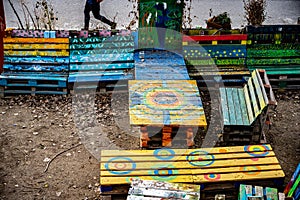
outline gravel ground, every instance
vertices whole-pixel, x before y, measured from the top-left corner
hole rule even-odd
[[[96,95],[83,94],[64,97],[60,96],[17,96],[0,99],[0,147],[0,199],[7,200],[24,199],[28,200],[35,199],[100,199],[99,192],[99,167],[100,149],[108,148],[125,149],[139,149],[138,129],[129,128],[128,109],[128,94],[124,93]],[[299,127],[300,109],[300,101],[298,92],[276,93],[278,105],[273,115],[273,123],[271,131],[266,137],[272,146],[286,174],[285,184],[290,178],[300,160],[300,131]],[[208,98],[204,98],[205,112],[210,113]],[[201,146],[203,133],[196,140],[196,148]]]

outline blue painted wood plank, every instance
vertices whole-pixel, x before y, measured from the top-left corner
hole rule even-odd
[[[80,62],[107,62],[124,61],[129,61],[133,60],[133,54],[131,53],[128,53],[124,54],[100,54],[92,56],[87,56],[89,55],[83,56],[70,56],[70,61],[71,63]]]
[[[104,54],[112,54],[129,53],[133,53],[134,51],[134,49],[132,48],[113,48],[111,49],[105,48],[103,49],[97,49],[81,50],[71,50],[70,53],[71,56],[76,55],[87,55]]]
[[[48,90],[38,91],[26,90],[6,89],[5,91],[4,89],[4,94],[40,94],[53,95],[57,94],[58,95],[65,95],[69,92],[65,91],[60,91],[52,90],[54,91]]]
[[[51,71],[56,72],[67,71],[69,70],[69,66],[65,64],[63,65],[49,65],[37,64],[33,64],[29,65],[29,64],[24,65],[16,64],[4,64],[3,67],[4,70],[19,71]]]
[[[114,74],[109,75],[103,74],[104,75],[87,76],[83,76],[77,75],[79,76],[73,75],[68,78],[68,82],[71,83],[80,82],[78,83],[84,82],[82,83],[89,82],[106,81],[110,81],[127,80],[132,80],[133,78],[133,74],[118,74],[112,75]]]
[[[235,111],[235,107],[233,97],[233,88],[226,88],[227,101],[228,107],[230,125],[235,125],[237,124]]]
[[[159,71],[149,71],[151,72],[136,71],[135,75],[135,79],[138,80],[190,80],[188,73],[184,74],[180,74],[178,73],[174,74],[168,73],[166,70],[165,72]]]
[[[242,115],[242,120],[244,125],[248,126],[250,125],[248,116],[248,112],[246,104],[245,96],[243,95],[245,95],[243,89],[241,88],[242,89],[238,89],[238,94],[241,110],[242,112],[241,117]]]
[[[78,50],[86,50],[90,49],[105,50],[109,50],[126,49],[134,49],[134,42],[132,41],[125,41],[127,42],[123,42],[105,43],[92,43],[74,44],[70,44],[70,49],[71,51]]]
[[[226,89],[224,88],[220,88],[221,104],[222,109],[223,121],[224,125],[230,125],[229,110],[228,104],[227,97]]]
[[[69,64],[69,57],[54,57],[34,56],[4,56],[4,63],[8,63],[6,64],[13,63],[22,63],[27,64],[25,63],[32,64],[44,64],[48,63],[53,64]]]
[[[93,70],[107,70],[124,69],[130,69],[134,68],[134,63],[129,63],[129,62],[127,63],[121,63],[103,64],[96,63],[94,64],[88,64],[84,63],[80,64],[70,64],[70,71]]]
[[[238,88],[232,88],[232,95],[233,99],[234,111],[236,121],[236,125],[244,125],[242,117],[242,113],[243,111],[241,107],[241,103],[238,94],[239,96],[238,92]]]

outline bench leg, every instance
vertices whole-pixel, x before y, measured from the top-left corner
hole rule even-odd
[[[140,137],[140,147],[148,147],[148,141],[150,141],[149,134],[146,126],[142,126],[141,128],[140,126],[140,132],[141,130]]]
[[[162,145],[163,147],[167,146],[168,147],[172,146],[172,137],[171,139],[172,131],[172,127],[168,126],[164,126],[162,130]]]

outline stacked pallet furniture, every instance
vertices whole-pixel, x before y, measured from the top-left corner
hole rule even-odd
[[[206,128],[207,125],[202,103],[196,81],[192,80],[131,80],[129,83],[129,105],[130,125],[136,126],[140,126],[141,133],[141,141],[140,146],[143,147],[152,148],[164,146],[174,146],[175,140],[179,143],[184,141],[184,147],[189,147],[194,145],[194,134],[199,127]]]
[[[1,95],[10,94],[67,94],[67,80],[69,68],[69,38],[19,38],[8,37],[4,39],[4,71],[0,77],[0,83]]]
[[[300,77],[299,79],[300,71],[300,25],[267,25],[259,27],[247,26],[248,41],[247,48],[247,66],[251,71],[255,69],[264,69],[266,70],[273,88],[279,88],[296,89],[300,88]]]
[[[101,190],[103,195],[111,195],[123,192],[119,190],[123,185],[124,191],[128,191],[129,184],[132,178],[138,178],[144,180],[167,181],[173,183],[188,183],[201,185],[201,199],[214,199],[215,194],[221,192],[226,195],[227,199],[237,199],[239,184],[244,183],[251,184],[259,181],[262,186],[266,186],[275,187],[282,186],[284,174],[278,161],[270,145],[246,145],[248,146],[220,147],[196,149],[172,149],[166,148],[154,150],[101,150],[100,179]]]
[[[104,37],[105,36],[75,37],[70,39],[70,72],[68,82],[70,85],[70,89],[91,88],[98,88],[107,90],[107,85],[118,82],[119,81],[133,79],[134,57],[134,45],[133,36],[129,34],[130,35],[115,35]]]
[[[270,108],[276,105],[276,103],[273,92],[267,77],[265,70],[254,70],[244,87],[239,88],[235,87],[225,87],[220,88],[221,103],[223,120],[223,142],[228,145],[231,144],[235,145],[240,143],[243,144],[258,144],[265,138],[263,137],[269,129],[269,121],[268,117]]]
[[[244,76],[249,76],[249,72],[246,66],[246,49],[247,35],[243,34],[233,34],[229,35],[201,35],[183,36],[183,53],[189,72],[190,77],[203,83],[212,81],[217,82],[221,82],[227,85],[235,85],[239,83],[241,84],[245,82]]]

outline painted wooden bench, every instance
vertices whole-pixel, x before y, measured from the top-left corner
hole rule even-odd
[[[246,50],[247,35],[243,34],[238,34],[234,35],[205,35],[183,36],[183,54],[187,64],[189,72],[190,78],[198,80],[201,82],[210,81],[222,82],[226,84],[233,83],[245,83],[244,76],[249,76],[249,72],[246,67],[245,62],[247,53]]]
[[[122,80],[126,80],[133,79],[134,57],[134,44],[132,36],[114,35],[110,37],[99,37],[77,38],[70,38],[70,72],[68,82],[72,87],[75,83],[77,88],[86,88],[87,86],[96,88],[99,86],[99,82],[116,82]],[[89,85],[85,83],[91,83]]]
[[[235,87],[235,88],[230,87],[220,88],[221,103],[223,120],[223,142],[228,143],[241,142],[246,144],[253,143],[258,143],[262,140],[262,136],[267,132],[268,122],[268,117],[269,107],[276,104],[275,98],[271,87],[268,80],[265,70],[254,70],[251,75],[244,87],[240,88]]]
[[[300,37],[299,30],[300,32],[300,25],[266,25],[268,26],[256,27],[248,26],[247,29],[248,36],[247,55],[247,66],[251,71],[255,69],[265,69],[268,75],[273,88],[279,88],[296,89],[300,87],[300,80],[299,76],[300,72],[300,45],[299,41]]]
[[[67,79],[69,68],[69,38],[4,38],[4,71],[0,77],[1,94],[38,94],[67,94]]]
[[[198,127],[206,128],[207,125],[203,107],[196,81],[192,80],[129,80],[129,106],[130,126],[141,126],[141,147],[147,147],[158,137],[159,146],[171,146],[175,136],[183,135],[179,139],[185,142],[187,146],[193,146],[194,144],[193,140],[195,131],[194,129]]]
[[[237,186],[241,183],[251,184],[253,182],[260,183],[262,186],[281,185],[285,175],[270,145],[249,145],[245,146],[221,147],[194,149],[170,149],[166,148],[154,150],[101,150],[100,173],[100,183],[102,191],[114,190],[114,188],[118,188],[122,185],[129,185],[132,178],[136,179],[162,181],[166,181],[172,183],[184,183],[201,185],[201,195],[205,195],[209,186],[213,185],[217,188],[222,188],[222,184],[229,183]]]
[[[138,80],[189,80],[190,78],[187,69],[185,65],[184,58],[180,55],[173,52],[168,51],[156,50],[146,50],[145,51],[141,50],[138,51],[135,57],[135,79]]]

